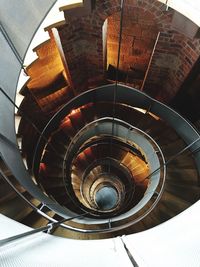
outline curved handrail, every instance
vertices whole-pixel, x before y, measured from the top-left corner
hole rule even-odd
[[[120,99],[121,103],[124,100],[127,104],[141,107],[142,108],[148,107],[149,104],[151,104],[151,111],[158,115],[163,114],[163,109],[167,110],[174,114],[180,119],[181,119],[184,124],[189,127],[193,134],[189,136],[185,136],[185,131],[184,134],[184,139],[187,143],[191,144],[191,139],[189,143],[190,137],[195,144],[193,150],[200,147],[196,144],[199,142],[194,142],[194,139],[197,140],[199,139],[193,137],[199,137],[199,133],[195,130],[193,126],[186,121],[183,117],[173,110],[165,105],[151,98],[145,94],[128,87],[119,85],[118,90],[120,87]],[[80,95],[85,99],[87,99],[87,102],[91,102],[95,100],[95,97],[99,101],[105,101],[105,95],[107,100],[111,100],[110,97],[112,94],[112,85],[110,86],[106,86],[91,90]],[[69,105],[64,106],[50,121],[45,128],[43,132],[48,132],[48,128],[51,123],[55,118],[57,119],[61,118],[65,116],[67,110],[69,111],[74,108],[74,103],[76,107],[81,104],[85,104],[83,99],[80,100],[77,96],[73,102],[73,100],[69,102]],[[109,228],[92,230],[90,229],[78,229],[74,227],[71,227],[74,231],[78,231],[87,233],[107,231],[113,231]],[[130,91],[133,96],[137,93],[138,97],[136,101],[138,105],[131,103],[131,99],[129,96]],[[140,216],[133,222],[138,222],[144,216]],[[155,205],[151,205],[153,206],[149,209],[149,213],[153,209]],[[161,109],[158,113],[157,106],[161,107]],[[181,131],[180,129],[176,129],[179,134]],[[125,228],[133,223],[126,224]],[[119,225],[115,230],[120,229]],[[110,92],[107,87],[110,87]],[[124,93],[122,95],[122,88]],[[166,112],[164,115],[166,118]],[[123,88],[126,87],[126,90]],[[92,95],[89,94],[92,92]],[[88,100],[87,98],[88,95]]]
[[[112,163],[110,164],[116,166],[118,161],[112,158],[105,158],[103,159],[99,159],[93,162],[87,167],[83,173],[82,177],[81,178],[80,191],[83,198],[86,198],[84,195],[83,189],[84,183],[88,174],[89,174],[91,170],[100,164],[102,164],[106,162],[107,160]],[[128,182],[126,185],[124,181],[123,183],[124,187],[128,184],[129,188],[131,188],[132,195],[134,195],[135,187],[135,183],[134,185],[131,181],[133,178],[131,171],[123,164],[121,163],[119,164],[123,166],[123,168],[121,168],[121,170],[124,174]],[[123,203],[127,205],[128,207],[129,203],[126,199],[126,203]],[[127,191],[125,191],[124,195],[125,195]],[[85,199],[86,201],[87,202],[88,202],[87,199]],[[129,197],[130,199],[130,196]]]
[[[66,229],[75,231],[76,228],[63,224],[64,222],[75,219],[75,218],[84,217],[82,216],[88,214],[88,212],[81,215],[74,216],[70,218],[64,218],[63,220],[59,221],[55,219],[54,219],[45,213],[40,209],[39,209],[24,196],[10,181],[7,177],[6,174],[5,176],[3,172],[0,168],[0,175],[10,186],[20,198],[22,198],[33,210],[39,214],[44,218],[51,222],[50,224],[49,222],[47,229],[41,228],[41,231],[44,231],[50,229],[52,224],[56,226],[54,227],[60,226],[66,228]],[[33,234],[37,232],[39,232],[33,230]],[[3,244],[8,242],[6,241],[7,242],[3,242]],[[0,242],[0,247],[1,245],[1,240]]]
[[[83,216],[87,214],[86,213],[79,215],[66,219],[63,219],[59,221],[55,222],[48,223],[47,225],[39,228],[37,228],[33,230],[28,231],[14,236],[0,240],[0,247],[1,247],[11,242],[13,242],[25,237],[38,233],[43,232],[47,232],[49,234],[62,224],[66,222],[70,221],[77,218],[83,217]]]
[[[84,137],[84,133],[87,129],[90,133],[90,130],[94,124],[94,127],[99,126],[105,122],[113,122],[118,125],[121,125],[125,127],[131,131],[135,131],[144,136],[146,140],[147,138],[153,146],[159,153],[163,163],[164,162],[165,162],[163,153],[159,146],[153,138],[142,130],[135,127],[129,123],[122,121],[122,120],[110,117],[102,117],[104,118],[97,119],[88,124],[81,129],[75,136],[71,141],[66,151],[63,161],[63,180],[64,178],[63,184],[65,184],[65,188],[68,196],[69,196],[71,200],[72,198],[68,189],[66,185],[66,181],[65,177],[69,177],[69,172],[66,174],[65,170],[70,166],[72,158],[71,159],[70,155],[76,155],[78,152],[79,147],[80,147],[87,137],[88,140],[89,136],[87,135],[84,140],[80,140],[82,141],[81,145],[78,139],[80,135],[83,139]],[[153,155],[146,155],[147,158],[148,156],[149,162],[151,162],[150,157]],[[165,178],[165,173],[166,171],[164,167],[164,169],[164,176]],[[140,147],[142,147],[142,144],[140,144]],[[129,137],[130,141],[134,141],[130,139]],[[74,148],[75,145],[75,150]]]
[[[150,111],[165,120],[180,135],[184,141],[188,144],[195,140],[200,136],[198,132],[191,123],[171,108],[160,102],[152,98],[146,94],[135,89],[127,86],[118,85],[117,89],[118,91],[118,103],[123,103],[127,104],[131,106],[137,106],[140,108],[151,109]],[[57,121],[61,120],[73,109],[91,102],[102,101],[112,101],[112,96],[114,88],[114,85],[105,85],[85,92],[76,97],[70,101],[65,105],[52,117],[43,130],[42,135],[48,136],[49,130],[52,129],[52,125]],[[40,136],[34,153],[33,162],[33,166],[39,167],[36,160],[38,151],[41,149],[40,145],[42,137]],[[197,167],[200,174],[200,152],[199,155],[199,159],[197,161]],[[197,145],[192,148],[196,150]]]
[[[89,229],[90,230],[84,229],[80,229],[65,225],[66,224],[61,224],[60,226],[64,227],[64,228],[72,230],[77,232],[86,233],[95,233],[108,232],[112,232],[111,225],[111,221],[109,218],[108,223],[108,228],[98,229],[93,230]],[[136,223],[140,221],[140,220],[144,218],[144,216],[140,216],[133,221]],[[56,222],[56,220],[51,218],[50,219],[49,216],[45,214],[44,218],[49,218],[49,220],[55,222]],[[148,211],[148,214],[154,209],[155,205],[153,204]],[[125,227],[128,227],[132,225],[132,222],[128,222],[130,223],[126,223]],[[119,226],[115,227],[115,230],[120,230],[121,228],[122,227]],[[39,213],[43,216],[42,212],[39,209],[38,212]]]
[[[78,136],[82,136],[84,132],[85,131],[90,128],[94,125],[96,126],[96,124],[108,121],[112,122],[113,120],[120,125],[127,127],[127,129],[131,131],[134,130],[149,139],[156,148],[158,148],[162,158],[164,158],[164,156],[160,147],[156,141],[148,134],[144,131],[134,126],[133,125],[122,120],[117,118],[107,117],[101,117],[103,118],[96,119],[86,125],[80,129],[71,141],[70,144],[69,144],[65,154],[64,161],[66,161],[67,156],[70,154],[72,146],[74,146],[77,142],[77,140],[76,140]]]
[[[154,145],[155,147],[156,145],[157,150],[160,152],[162,160],[164,161],[164,157],[161,150],[158,145],[148,134],[143,131],[139,129],[138,129],[130,124],[122,121],[123,120],[115,119],[115,122],[117,122],[123,125],[124,125],[129,129],[133,130],[133,129],[138,131],[142,133],[143,136],[144,134],[146,138],[148,137]],[[108,121],[113,120],[112,118],[108,117],[104,118],[103,118],[96,120],[91,123],[91,125],[97,123],[97,122]],[[164,177],[165,177],[165,167],[163,164],[164,173]],[[98,219],[99,223],[104,222],[105,222],[105,220],[101,221],[101,220],[99,221]],[[86,126],[85,128],[84,126],[84,130],[88,127]],[[162,191],[161,189],[160,193],[161,195]],[[96,219],[94,222],[97,223]],[[135,221],[132,221],[132,225],[134,222]],[[163,180],[163,185],[164,183],[164,179]],[[67,151],[66,156],[68,153]],[[162,185],[161,188],[163,188]],[[147,204],[146,202],[145,206]],[[130,217],[130,214],[129,215]],[[115,218],[116,220],[116,217]]]
[[[198,132],[194,128],[194,127],[175,111],[163,104],[158,101],[153,99],[145,94],[134,89],[126,86],[119,85],[117,90],[119,90],[118,95],[119,102],[125,101],[126,104],[131,105],[137,106],[148,109],[147,107],[151,105],[151,112],[158,115],[163,114],[163,109],[166,109],[177,116],[183,123],[185,127],[192,129],[193,135],[190,135],[189,138],[185,138],[189,136],[187,136],[183,139],[188,143],[189,143],[188,139],[194,139],[194,136],[199,136]],[[56,114],[53,117],[46,126],[43,133],[48,132],[49,128],[54,120],[58,121],[65,117],[71,110],[87,103],[93,102],[97,100],[100,101],[110,100],[111,100],[112,92],[113,89],[111,84],[107,86],[103,86],[96,89],[90,90],[84,93],[72,100],[68,103]],[[128,97],[130,93],[138,96],[138,97],[136,102],[134,97]],[[171,125],[172,120],[168,120],[169,124]],[[134,99],[134,103],[131,103],[131,99]],[[180,129],[176,129],[180,135]],[[157,110],[161,106],[161,111]],[[166,112],[164,115],[166,119]],[[124,91],[124,87],[127,89]],[[196,146],[197,142],[194,142]],[[109,88],[111,90],[108,90],[108,86]],[[122,90],[123,90],[123,94],[122,95]],[[36,150],[37,152],[37,147]]]

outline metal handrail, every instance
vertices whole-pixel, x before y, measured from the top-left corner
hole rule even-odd
[[[84,183],[86,179],[86,177],[92,169],[93,168],[98,165],[101,164],[105,163],[107,159],[98,159],[89,165],[85,170],[82,176],[80,187],[80,191],[83,198],[88,204],[88,202],[85,196],[84,195],[83,189]],[[130,178],[129,184],[132,189],[132,191],[131,189],[132,195],[134,195],[135,185],[131,182],[131,178],[132,180],[134,179],[131,172],[130,171],[124,164],[121,163],[119,164],[123,166],[122,171],[124,174],[125,175],[127,176],[127,181]],[[109,159],[112,164],[118,161],[111,158]],[[127,200],[126,203],[123,203],[127,205],[128,207],[129,203]],[[126,186],[127,186],[127,184],[123,182],[123,185]],[[125,191],[124,194],[125,195],[127,191]],[[125,174],[125,170],[127,173]]]
[[[68,229],[71,228],[70,230],[73,230],[77,232],[88,233],[93,233],[108,232],[112,232],[111,219],[109,219],[108,222],[108,228],[100,229],[90,230],[92,229],[86,230],[88,229],[79,229],[71,227],[68,228],[67,225],[64,225],[64,227]],[[135,223],[139,222],[141,220],[145,217],[146,217],[146,213],[144,217],[144,215],[142,215],[135,219],[134,222]],[[150,208],[149,207],[147,215],[153,210],[156,204],[155,201]],[[132,225],[133,223],[131,222],[127,223],[126,222],[125,226],[128,227]],[[47,216],[42,215],[42,213],[39,209],[38,212],[39,213],[43,216],[47,218],[49,217],[49,216],[45,214]],[[115,230],[120,230],[121,228],[122,227],[119,226],[115,227]],[[55,222],[57,220],[50,218],[51,221]],[[59,226],[63,226],[61,222],[59,225]],[[160,200],[160,195],[159,198]],[[16,189],[15,191],[17,191]]]
[[[64,185],[65,183],[65,177],[67,176],[65,172],[66,168],[66,164],[67,166],[71,163],[68,163],[72,161],[66,158],[70,156],[69,155],[73,154],[73,156],[77,154],[79,152],[75,151],[74,150],[72,154],[72,148],[74,144],[76,144],[77,141],[79,136],[83,136],[85,131],[90,128],[92,127],[92,125],[99,125],[105,121],[112,122],[113,120],[113,118],[111,117],[102,117],[104,118],[97,119],[91,122],[86,125],[81,129],[80,129],[71,141],[69,145],[68,146],[66,153],[64,157],[63,164],[63,173]],[[128,123],[114,117],[114,122],[119,124],[124,125],[130,130],[134,130],[139,132],[140,134],[144,135],[146,139],[149,138],[151,142],[157,150],[160,154],[163,162],[164,162],[164,156],[161,149],[160,148],[156,141],[149,135],[147,133]],[[72,198],[66,186],[65,187],[66,191],[71,200]],[[165,170],[164,172],[164,177],[165,175]]]
[[[112,121],[113,119],[112,117],[101,117],[103,118],[96,119],[86,125],[79,130],[70,142],[68,146],[67,150],[65,154],[65,157],[64,162],[67,156],[70,152],[72,146],[76,143],[77,137],[81,136],[82,135],[84,131],[88,129],[94,124],[100,123],[104,121]],[[116,118],[115,117],[114,120],[115,122],[125,126],[131,131],[134,130],[138,131],[138,132],[146,137],[148,137],[154,145],[158,148],[160,153],[162,156],[163,159],[164,157],[164,156],[161,149],[160,148],[157,142],[148,134],[144,131],[120,119]]]
[[[119,81],[118,81],[120,61],[121,50],[122,40],[123,21],[124,17],[124,0],[121,0],[120,3],[120,19],[119,24],[120,22],[119,29],[118,46],[117,59],[116,70],[115,81],[113,93],[112,110],[112,119],[113,117],[112,124],[112,132],[111,136],[115,135],[114,134],[114,122],[116,109],[117,95],[117,86]],[[113,140],[111,137],[110,144],[110,153],[112,157],[113,151]],[[110,168],[110,165],[109,166]]]
[[[68,229],[73,230],[78,232],[89,233],[105,232],[109,232],[113,230],[110,226],[111,224],[109,220],[108,228],[100,229],[94,229],[96,230],[88,229],[78,229],[75,227],[64,225],[61,224],[60,226],[62,226]],[[45,133],[45,132],[48,127],[53,121],[53,120],[63,116],[64,112],[64,111],[66,107],[65,107],[60,110],[61,114],[62,112],[61,116],[57,114],[52,118],[45,128],[42,134]],[[51,221],[55,222],[57,220],[55,220],[47,215],[46,214],[42,214],[43,212],[39,210],[37,212],[39,213],[46,218],[47,218]],[[147,97],[156,103],[159,103],[158,101],[154,100],[148,96],[143,93],[139,92],[136,92],[146,97]],[[87,96],[90,93],[96,92],[97,89],[94,89],[89,92],[84,93],[80,96],[85,95]],[[134,220],[134,224],[143,218],[144,218],[144,216],[140,216]],[[190,148],[200,139],[198,138],[191,144],[189,144]],[[167,108],[178,114],[178,113],[174,111],[170,108],[165,105],[160,103],[162,106]],[[197,133],[194,128],[190,123],[189,125],[196,134],[198,134]],[[154,203],[148,211],[148,213],[154,208],[155,204]],[[73,107],[73,100],[69,102],[69,106]],[[125,224],[125,227],[132,225],[132,222]],[[117,230],[121,229],[121,226],[118,226],[114,228]],[[89,101],[94,100],[90,96],[88,100]],[[181,118],[185,121],[186,121],[181,115],[177,115]],[[100,92],[101,90],[103,88],[99,88]],[[76,102],[77,100],[78,96],[75,100]],[[77,101],[76,104],[77,106]],[[188,122],[187,123],[188,125]],[[198,135],[199,137],[199,134]],[[197,151],[197,148],[196,149]]]
[[[21,198],[36,212],[49,221],[54,224],[59,222],[58,220],[54,219],[42,211],[42,208],[46,206],[47,205],[43,204],[41,209],[38,208],[25,197],[12,183],[3,172],[0,168],[0,177],[6,182],[10,185],[10,186],[20,198]],[[64,221],[72,220],[76,218],[83,217],[83,215],[79,215],[69,218],[64,218],[63,221],[60,222],[59,226],[61,226],[69,230],[76,231],[76,228],[73,227],[68,225],[63,224]],[[82,214],[89,214],[89,212],[86,212]]]
[[[194,143],[198,141],[197,139]],[[164,166],[163,164],[163,166],[162,169]],[[88,128],[88,125],[87,126]],[[191,125],[191,127],[192,127],[192,126]],[[146,133],[145,134],[146,136]],[[152,174],[151,173],[151,175],[152,175]]]
[[[48,219],[54,223],[58,223],[59,222],[53,219],[36,207],[21,194],[9,181],[5,175],[1,172],[2,177],[10,184],[17,194],[21,197],[35,210],[41,215],[47,219]],[[59,225],[66,228],[67,229],[73,230],[78,232],[91,233],[105,232],[109,232],[113,231],[114,228],[112,227],[111,226],[111,222],[110,224],[111,219],[109,219],[109,228],[99,229],[92,230],[84,229],[77,229],[77,228],[61,224],[63,223],[61,221]],[[121,229],[121,227],[119,226],[117,227],[115,227],[115,229]],[[86,212],[88,213],[84,213],[85,215],[90,213]],[[81,216],[77,216],[76,218],[79,218]],[[130,225],[134,224],[133,223],[132,221]],[[74,217],[70,220],[74,219],[75,217]],[[128,223],[124,225],[129,225]],[[63,220],[67,221],[66,219]],[[138,221],[137,219],[136,222]],[[139,218],[141,218],[140,216]]]
[[[37,233],[46,232],[46,230],[48,234],[49,234],[63,223],[70,221],[74,219],[82,217],[88,213],[86,213],[66,219],[60,220],[62,221],[53,222],[49,223],[45,226],[32,230],[10,237],[0,240],[0,247],[1,247],[11,242],[16,241],[20,239],[25,237],[30,236]]]
[[[42,136],[42,139],[46,142],[48,142],[48,140],[45,136],[41,131],[29,117],[26,113],[22,111],[21,107],[16,104],[5,91],[6,90],[3,90],[0,86],[0,91],[18,111],[22,113],[23,118],[29,123],[27,124],[30,124],[39,136]],[[58,153],[55,148],[51,145],[51,147],[54,151],[54,152],[58,154]]]
[[[94,95],[97,90],[98,93],[98,90],[102,90],[106,87],[112,87],[112,85],[107,85],[109,86],[103,86],[98,88],[92,89],[83,93],[71,100],[56,113],[49,121],[43,130],[42,135],[46,133],[44,132],[47,132],[50,125],[54,124],[54,121],[62,117],[66,116],[65,109],[68,113],[72,107],[72,106],[77,105],[78,99],[84,98],[84,99],[88,98],[88,101],[79,101],[83,104],[89,103],[90,101],[94,101],[93,97],[93,93]],[[176,112],[176,111],[162,103],[154,99],[147,95],[143,92],[141,92],[132,88],[131,89],[132,91],[136,91],[133,93],[136,93],[147,98],[153,103],[159,103],[160,105],[165,107],[170,110],[175,114],[179,116],[183,121],[185,121],[196,134],[199,135],[199,134],[195,127],[186,119],[181,115]],[[35,166],[37,155],[37,153],[40,147],[40,140],[43,138],[41,137],[40,136],[37,144],[36,147],[34,154],[33,161],[33,166]],[[127,86],[126,86],[122,86],[129,89],[131,88]],[[151,103],[151,107],[153,106]]]
[[[65,176],[67,176],[65,172],[66,168],[66,165],[71,164],[67,161],[70,160],[66,158],[70,157],[68,156],[77,152],[73,151],[73,153],[72,152],[71,150],[74,144],[76,144],[77,138],[84,135],[84,131],[85,131],[94,125],[96,126],[97,125],[104,122],[105,121],[112,122],[113,120],[113,118],[111,117],[104,117],[95,120],[89,123],[79,130],[72,140],[71,141],[66,151],[63,162],[63,176],[66,192],[69,197],[73,202],[74,203],[73,199],[66,185],[65,180]],[[159,152],[161,156],[162,161],[165,162],[163,153],[156,141],[149,135],[147,133],[128,123],[114,117],[114,122],[125,126],[130,130],[134,130],[137,131],[141,134],[145,136],[146,140],[148,137],[150,140]],[[163,179],[163,183],[164,183],[166,174],[165,165],[163,165],[164,175]]]

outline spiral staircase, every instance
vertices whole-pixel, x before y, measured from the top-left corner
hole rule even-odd
[[[9,28],[2,24],[2,36],[5,46],[9,43],[10,54],[12,54],[8,67],[12,73],[10,80],[17,81],[16,64],[25,82],[18,85],[16,97],[15,91],[5,79],[6,74],[2,72],[2,83],[1,87],[2,101],[0,111],[2,115],[1,148],[1,170],[0,209],[2,214],[33,229],[27,228],[27,233],[9,235],[2,239],[0,245],[10,244],[30,235],[41,232],[72,239],[104,239],[139,233],[160,225],[169,220],[185,211],[199,200],[200,192],[199,182],[200,162],[200,138],[198,130],[187,120],[171,108],[139,90],[113,79],[108,72],[103,74],[103,65],[94,78],[95,66],[92,74],[84,69],[88,63],[82,66],[84,60],[90,57],[90,51],[86,50],[85,59],[74,59],[74,66],[80,60],[80,68],[76,71],[80,72],[80,80],[74,80],[74,71],[70,65],[71,59],[68,52],[62,48],[62,37],[58,32],[69,25],[67,23],[83,16],[92,16],[95,9],[95,1],[85,1],[79,3],[59,8],[65,15],[65,20],[46,26],[42,25],[48,35],[44,41],[34,46],[33,51],[36,56],[32,62],[27,64],[21,58],[23,47],[19,51],[18,42],[9,38]],[[130,261],[133,266],[139,266],[122,238],[124,250]],[[42,4],[41,20],[54,2],[49,0],[47,5]],[[87,79],[81,76],[81,72],[85,73]],[[78,262],[72,266],[80,266]],[[7,2],[5,9],[10,6]]]

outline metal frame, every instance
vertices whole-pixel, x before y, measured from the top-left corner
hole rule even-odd
[[[197,152],[198,154],[195,155],[195,159],[199,155],[198,150],[199,148],[198,144],[200,140],[199,134],[192,125],[188,123],[185,119],[176,112],[170,108],[163,104],[155,100],[143,93],[131,88],[124,86],[119,85],[118,91],[120,94],[118,99],[119,103],[125,102],[125,104],[136,106],[143,108],[148,107],[151,102],[151,111],[157,115],[163,114],[163,108],[165,111],[165,118],[169,111],[170,111],[169,115],[174,114],[176,118],[178,118],[179,123],[181,122],[184,126],[184,139],[188,145],[185,149],[177,153],[177,157],[187,149],[191,149],[194,153]],[[51,124],[61,119],[69,113],[72,108],[77,107],[86,103],[89,103],[95,100],[100,101],[111,100],[110,96],[112,95],[113,85],[109,85],[90,90],[82,94],[71,101],[60,110],[49,122],[46,126],[42,133],[42,135],[46,133],[50,134],[49,129],[52,130]],[[110,219],[108,222],[108,228],[91,230],[93,229],[79,229],[75,227],[64,225],[66,224],[61,224],[62,227],[79,232],[86,233],[111,232],[114,230],[112,226]],[[51,221],[55,222],[55,220],[36,208],[37,212],[43,216]],[[190,136],[185,136],[187,127],[193,134]],[[43,138],[41,136],[38,142],[37,149],[39,148],[39,151],[41,151],[40,143]],[[139,221],[145,217],[140,215],[134,222],[135,223]],[[154,203],[148,211],[148,214],[155,207]],[[133,224],[133,222],[125,224],[125,228]],[[138,96],[138,98],[130,97],[129,94],[136,95]],[[179,136],[183,132],[176,128],[178,130]],[[115,230],[119,230],[122,227],[116,227]],[[47,202],[46,206],[50,208]],[[157,107],[161,107],[161,113],[159,108]],[[56,212],[56,208],[54,211]],[[176,123],[177,121],[173,122]],[[133,101],[133,103],[130,102]]]

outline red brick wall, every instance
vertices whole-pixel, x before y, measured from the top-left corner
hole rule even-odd
[[[148,93],[162,101],[167,102],[171,100],[175,95],[178,91],[182,83],[185,79],[189,73],[192,67],[198,58],[200,54],[200,41],[196,39],[193,40],[174,30],[170,26],[169,25],[170,29],[166,29],[167,27],[163,29],[161,27],[161,34],[155,52],[145,88]]]
[[[174,12],[173,10],[165,11],[164,5],[156,0],[125,0],[126,9],[130,11],[130,16],[138,17],[138,24],[143,25],[149,18],[149,24],[153,20],[157,28],[161,33],[156,49],[144,89],[151,95],[163,101],[167,102],[175,95],[183,81],[200,54],[200,44],[199,40],[193,40],[174,30],[171,24]],[[90,15],[80,17],[72,16],[67,18],[67,25],[59,29],[61,40],[73,81],[78,92],[87,89],[90,84],[90,81],[98,77],[102,78],[103,70],[102,32],[102,27],[105,19],[114,14],[120,10],[120,0],[96,0],[96,7]],[[148,30],[142,33],[148,38],[149,32]],[[126,64],[125,60],[122,64]]]
[[[90,85],[91,81],[96,78],[102,79],[103,75],[103,65],[102,42],[102,27],[103,21],[97,16],[96,18],[92,13],[91,16],[77,17],[79,18],[74,17],[69,19],[67,25],[58,29],[63,49],[69,69],[74,86],[77,93],[86,90]]]
[[[139,71],[143,81],[145,72],[147,68],[150,57],[158,31],[154,18],[150,13],[146,14],[145,15],[142,8],[135,8],[131,6],[125,6],[123,20],[123,26],[121,47],[120,54],[120,62],[119,67],[123,72],[127,73],[133,77],[137,78]],[[118,12],[108,18],[108,43],[107,47],[108,63],[116,67],[118,52],[119,33],[120,23],[120,13]],[[133,69],[137,70],[134,73]]]

